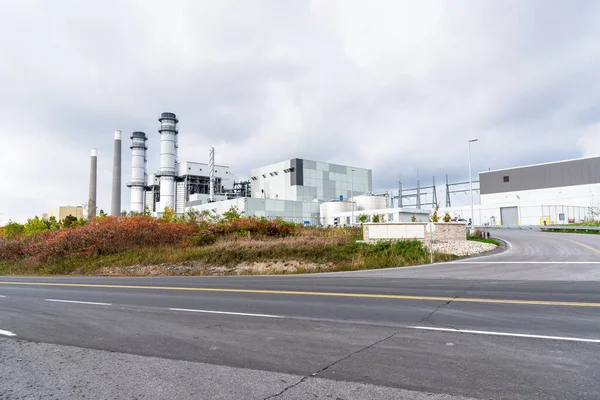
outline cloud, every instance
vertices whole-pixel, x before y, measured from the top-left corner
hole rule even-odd
[[[170,110],[180,117],[180,160],[207,161],[209,147],[215,145],[217,162],[228,164],[237,176],[247,176],[250,168],[292,157],[322,160],[373,168],[375,189],[396,189],[400,171],[407,186],[415,185],[417,167],[422,177],[435,176],[440,183],[447,172],[453,180],[467,180],[467,138],[477,137],[481,140],[472,148],[475,171],[589,155],[594,143],[590,132],[600,121],[600,49],[597,44],[600,3],[583,0],[572,6],[560,1],[371,1],[232,1],[140,0],[89,2],[26,0],[15,2],[1,0],[4,16],[0,31],[0,46],[5,62],[0,63],[0,83],[4,91],[0,101],[0,168],[4,173],[0,189],[0,223],[37,214],[62,204],[82,204],[87,197],[89,148],[99,147],[99,206],[109,210],[113,129],[124,131],[124,182],[129,180],[128,136],[133,129],[149,134],[149,173],[158,169],[159,155],[158,115]],[[128,190],[124,188],[123,208],[128,209]]]

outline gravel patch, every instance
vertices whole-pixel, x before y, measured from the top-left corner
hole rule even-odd
[[[452,240],[448,241],[435,241],[433,244],[433,251],[438,253],[453,254],[459,257],[477,255],[494,250],[497,246],[493,244],[463,240]]]

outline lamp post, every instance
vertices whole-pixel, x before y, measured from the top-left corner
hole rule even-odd
[[[351,169],[351,197],[352,201],[351,206],[351,222],[350,226],[352,227],[354,224],[354,208],[353,189],[353,174],[355,170],[356,169]]]
[[[468,140],[469,150],[469,179],[470,191],[471,213],[471,231],[473,231],[474,223],[474,209],[473,192],[472,173],[471,152],[471,143],[477,142],[479,138],[473,138]]]

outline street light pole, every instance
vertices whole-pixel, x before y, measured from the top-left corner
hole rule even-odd
[[[471,213],[471,231],[472,231],[475,224],[474,215],[474,208],[473,191],[472,172],[471,151],[471,143],[477,142],[479,138],[468,139],[469,151],[469,179],[470,191]]]
[[[351,206],[351,222],[350,227],[354,226],[354,204],[355,204],[353,196],[353,173],[355,170],[356,169],[351,169],[351,197],[352,201]]]

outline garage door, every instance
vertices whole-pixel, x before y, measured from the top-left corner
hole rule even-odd
[[[519,220],[518,211],[518,207],[505,207],[500,209],[501,215],[501,225],[506,226],[514,226],[518,225],[518,218]]]

